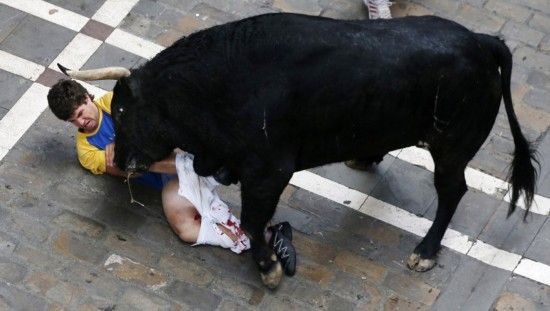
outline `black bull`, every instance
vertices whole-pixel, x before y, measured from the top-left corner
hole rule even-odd
[[[533,150],[522,134],[512,106],[510,87],[512,56],[505,44],[496,37],[474,33],[453,22],[432,16],[382,20],[348,21],[289,14],[272,14],[249,18],[204,30],[181,39],[116,84],[112,105],[116,134],[116,165],[127,170],[143,170],[178,147],[195,155],[194,168],[199,175],[212,175],[222,166],[240,181],[242,198],[242,226],[252,239],[252,254],[261,271],[264,283],[271,288],[278,285],[281,275],[280,267],[263,238],[264,228],[273,215],[280,196],[294,172],[325,164],[352,159],[375,159],[393,150],[409,146],[425,146],[435,162],[434,182],[438,197],[438,210],[433,225],[406,263],[412,269],[423,271],[433,268],[441,240],[460,200],[467,190],[463,171],[490,133],[503,98],[515,145],[510,180],[513,189],[510,212],[514,210],[520,194],[524,192],[527,207],[531,205],[537,175]]]

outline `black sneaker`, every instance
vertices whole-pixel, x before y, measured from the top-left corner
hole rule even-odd
[[[270,238],[269,244],[275,252],[282,265],[286,275],[291,276],[295,275],[296,269],[296,254],[294,246],[292,244],[292,230],[288,222],[284,222],[272,226],[268,228],[272,233],[271,240]]]
[[[270,227],[271,228],[282,232],[283,235],[291,241],[293,240],[293,234],[291,226],[288,221],[283,221],[285,222],[278,223]]]

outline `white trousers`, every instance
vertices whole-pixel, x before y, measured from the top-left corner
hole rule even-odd
[[[176,155],[176,166],[179,182],[179,187],[178,194],[188,199],[195,207],[201,216],[201,225],[197,242],[192,246],[204,244],[219,246],[230,249],[237,254],[250,248],[250,239],[245,235],[240,227],[240,220],[233,215],[228,207],[219,197],[215,189],[218,183],[212,176],[207,177],[203,177],[196,174],[193,168],[193,155],[185,153]],[[230,231],[238,238],[234,241],[221,230],[217,225],[222,225]]]

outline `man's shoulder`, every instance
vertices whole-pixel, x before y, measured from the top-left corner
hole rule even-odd
[[[111,112],[111,103],[113,95],[113,92],[111,91],[104,94],[104,95],[98,98],[95,102],[98,107],[102,110],[105,111],[110,114]]]

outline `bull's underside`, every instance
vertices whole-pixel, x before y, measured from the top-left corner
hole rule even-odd
[[[517,124],[510,96],[511,54],[504,44],[494,37],[472,33],[455,23],[436,17],[416,17],[388,20],[362,21],[343,21],[289,14],[270,14],[251,18],[201,31],[179,41],[116,84],[112,106],[116,131],[116,164],[122,168],[146,166],[165,157],[175,146],[195,154],[195,171],[208,176],[224,166],[240,181],[242,193],[242,225],[252,238],[252,251],[268,286],[277,286],[281,276],[270,273],[277,264],[270,259],[273,252],[264,242],[263,230],[273,215],[280,195],[294,172],[311,167],[356,158],[362,159],[382,155],[392,150],[413,145],[426,145],[433,157],[435,166],[434,181],[439,200],[437,214],[432,227],[409,260],[409,267],[422,271],[431,268],[445,230],[466,188],[464,169],[483,143],[492,128],[503,95],[516,147],[511,182],[516,192],[525,191],[528,197],[533,194],[535,174],[531,161],[532,154]]]

